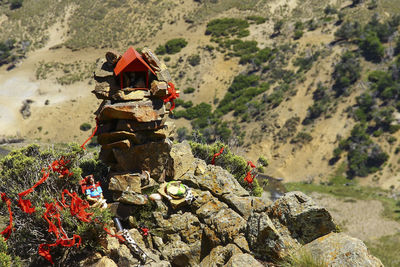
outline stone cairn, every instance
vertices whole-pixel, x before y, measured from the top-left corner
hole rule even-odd
[[[129,48],[124,55],[120,56],[112,52],[107,52],[105,59],[98,62],[98,67],[94,74],[94,78],[96,82],[93,92],[98,99],[104,99],[95,113],[98,127],[97,134],[97,141],[101,146],[100,159],[111,168],[108,179],[109,183],[108,189],[112,192],[114,201],[125,204],[134,205],[143,205],[147,203],[147,198],[142,191],[174,176],[173,162],[170,153],[172,143],[170,138],[174,129],[174,124],[166,120],[173,104],[173,98],[179,96],[172,83],[171,76],[164,63],[160,61],[150,49],[144,48],[140,55],[134,48]]]

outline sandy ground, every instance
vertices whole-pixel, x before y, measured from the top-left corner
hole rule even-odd
[[[341,228],[343,232],[360,239],[364,241],[372,241],[378,239],[383,236],[397,234],[395,233],[400,233],[400,223],[385,218],[381,216],[384,209],[382,203],[377,200],[369,200],[339,199],[328,195],[316,193],[312,193],[311,196],[315,202],[326,208],[331,214],[334,220]]]

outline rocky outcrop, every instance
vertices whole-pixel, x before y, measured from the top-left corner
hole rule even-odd
[[[152,260],[148,260],[145,266],[266,266],[270,263],[281,261],[288,255],[304,249],[310,252],[314,258],[324,258],[330,266],[381,266],[380,261],[369,254],[364,244],[359,240],[336,232],[336,226],[327,210],[317,205],[311,198],[300,192],[289,192],[274,202],[266,201],[261,198],[250,196],[248,191],[242,188],[232,175],[222,168],[207,164],[203,161],[194,158],[190,151],[189,144],[184,142],[172,146],[171,150],[175,179],[190,187],[197,196],[192,202],[178,208],[173,208],[166,197],[160,200],[149,200],[145,210],[151,214],[147,223],[151,226],[149,235],[145,238],[134,228],[130,230],[132,236]],[[118,266],[134,266],[140,263],[124,244],[120,244],[115,238],[107,237],[105,254],[98,264],[111,260]],[[137,227],[134,217],[142,208],[137,204],[119,203],[111,206],[111,212],[132,227]],[[130,182],[138,194],[140,178],[130,178],[125,175],[121,182],[112,185],[115,190],[124,190]]]
[[[330,233],[315,240],[305,245],[304,249],[312,254],[313,257],[322,259],[327,266],[334,267],[344,266],[353,267],[362,267],[383,266],[380,260],[370,254],[365,245],[361,240],[351,237],[343,233]]]

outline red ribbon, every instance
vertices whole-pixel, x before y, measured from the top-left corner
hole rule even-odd
[[[9,224],[0,234],[5,238],[3,239],[7,240],[11,234],[12,230],[13,219],[12,215],[11,206],[11,202],[9,198],[7,197],[5,193],[1,193],[1,198],[3,202],[5,202],[8,208],[9,214]]]
[[[211,164],[214,165],[215,165],[215,158],[219,156],[223,153],[224,149],[224,147],[222,147],[219,152],[215,153],[211,161]]]
[[[253,174],[252,176],[252,172],[256,166],[250,161],[248,161],[247,164],[247,166],[249,166],[249,164],[252,169],[248,172],[247,173],[244,179],[247,183],[251,185],[252,184],[254,179],[256,175],[257,174]]]
[[[96,125],[94,130],[93,131],[91,135],[80,147],[84,149],[85,150],[86,150],[85,146],[94,136],[97,131],[99,122],[98,123],[98,118],[96,118]]]
[[[164,103],[171,102],[171,106],[170,111],[172,111],[175,107],[174,99],[178,98],[179,96],[179,92],[178,94],[173,83],[171,82],[169,82],[168,85],[168,95],[163,98],[164,102]]]

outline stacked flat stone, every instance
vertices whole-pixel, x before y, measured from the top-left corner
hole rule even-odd
[[[97,98],[104,100],[95,113],[98,121],[97,141],[101,146],[100,158],[106,165],[110,166],[109,182],[109,190],[114,191],[114,200],[124,203],[141,205],[146,203],[146,199],[142,194],[143,188],[154,185],[174,176],[173,163],[170,153],[172,143],[170,138],[174,129],[173,123],[166,122],[171,106],[170,102],[165,103],[163,99],[169,95],[167,83],[171,82],[171,77],[165,65],[148,49],[144,48],[141,55],[144,60],[156,73],[150,80],[151,87],[146,90],[138,90],[134,88],[121,88],[120,77],[115,75],[114,69],[121,57],[110,52],[106,53],[106,59],[99,62],[94,78],[96,82],[93,92]]]

